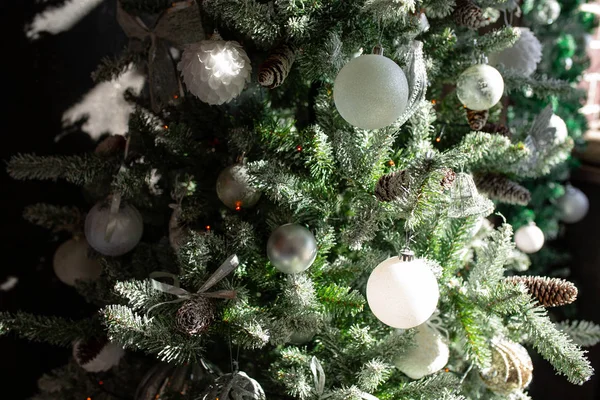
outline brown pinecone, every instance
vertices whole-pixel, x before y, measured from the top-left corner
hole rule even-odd
[[[408,174],[406,170],[400,170],[392,172],[381,177],[376,185],[375,194],[378,200],[384,202],[390,202],[403,195],[408,189],[409,180],[408,179]]]
[[[98,143],[94,151],[98,155],[103,156],[107,156],[114,155],[115,153],[124,151],[126,144],[126,139],[121,135],[113,135],[105,138]]]
[[[194,335],[206,332],[214,321],[216,314],[216,310],[214,302],[211,299],[203,297],[197,297],[187,301],[178,309],[176,317],[176,323],[177,329],[189,335]]]
[[[490,23],[490,19],[483,16],[483,10],[470,0],[457,0],[455,9],[453,13],[453,17],[456,24],[462,26],[472,29],[477,29],[487,25]]]
[[[484,127],[482,129],[483,132],[499,134],[500,135],[510,138],[512,137],[512,133],[509,128],[505,125],[502,124],[486,123]]]
[[[480,131],[485,127],[486,123],[489,116],[489,110],[484,110],[480,111],[472,110],[466,107],[466,112],[467,118],[470,128],[474,131]]]
[[[279,86],[282,84],[289,73],[296,56],[294,49],[291,45],[283,44],[273,50],[273,51],[261,65],[260,64],[258,75],[258,81],[261,86],[269,88],[274,88]]]
[[[484,174],[476,174],[474,178],[476,186],[479,192],[487,195],[492,199],[508,204],[527,205],[531,199],[531,193],[524,187],[502,175],[489,173]]]
[[[513,276],[504,279],[515,284],[521,283],[525,285],[531,295],[537,299],[540,304],[546,307],[554,307],[569,304],[575,301],[577,297],[578,291],[576,287],[573,283],[562,279],[536,276]]]
[[[456,178],[456,173],[450,168],[445,168],[443,171],[445,175],[444,176],[441,181],[441,185],[444,190],[449,190],[452,186],[453,185]]]

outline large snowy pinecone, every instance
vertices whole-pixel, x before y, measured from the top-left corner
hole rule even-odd
[[[524,284],[530,294],[537,299],[540,304],[546,307],[556,307],[572,303],[576,300],[578,293],[576,286],[571,282],[558,278],[553,278],[537,276],[514,276],[505,278],[508,281],[516,284],[520,283]]]
[[[223,41],[219,34],[214,34],[211,39],[188,45],[185,49],[178,67],[181,72],[184,81],[189,91],[203,101],[212,105],[219,105],[230,101],[239,95],[243,90],[251,75],[251,63],[243,47],[237,41]]]
[[[489,198],[508,204],[527,205],[531,199],[531,194],[528,189],[509,179],[504,175],[489,173],[475,174],[475,183],[479,192],[488,195]]]
[[[490,24],[490,18],[485,17],[482,9],[471,0],[457,0],[453,15],[456,24],[462,26],[475,30],[487,25]]]

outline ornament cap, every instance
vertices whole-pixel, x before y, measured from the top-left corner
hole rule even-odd
[[[382,45],[381,44],[377,44],[377,45],[373,47],[372,54],[377,55],[383,55],[384,49]]]
[[[415,253],[409,249],[404,249],[400,252],[399,259],[404,262],[409,262],[414,260],[415,258]]]

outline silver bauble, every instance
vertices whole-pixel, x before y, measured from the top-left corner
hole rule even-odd
[[[506,68],[509,68],[526,76],[530,76],[537,68],[538,63],[542,60],[542,46],[540,42],[534,34],[529,28],[521,27],[515,27],[514,30],[520,34],[519,38],[514,45],[498,53],[494,53],[490,55],[490,63],[493,65],[503,64]]]
[[[310,267],[316,258],[317,252],[317,243],[313,234],[306,228],[298,224],[286,224],[276,229],[271,235],[267,244],[267,255],[272,264],[281,272],[291,274],[301,273]]]
[[[575,223],[581,221],[586,215],[589,209],[589,201],[586,195],[579,189],[569,185],[565,189],[565,194],[557,200],[557,205],[561,212],[560,217],[561,220],[566,223]]]
[[[409,350],[395,357],[393,361],[396,368],[412,379],[420,379],[425,376],[433,374],[441,369],[448,363],[449,357],[449,349],[448,345],[442,336],[434,329],[425,323],[416,327],[415,346],[410,348]]]
[[[85,223],[85,235],[90,246],[100,253],[107,256],[120,256],[132,250],[139,242],[143,233],[143,222],[142,217],[138,210],[133,206],[128,204],[121,204],[118,211],[115,216],[114,224],[114,228],[109,238],[106,236],[108,226],[111,221],[111,215],[110,204],[103,201],[98,203],[88,212]]]
[[[53,268],[55,273],[60,280],[67,285],[74,286],[77,280],[84,281],[94,281],[100,277],[102,270],[102,266],[98,261],[88,257],[88,244],[84,238],[73,238],[60,245],[54,254],[53,263]]]
[[[341,116],[351,125],[364,129],[376,129],[383,128],[395,122],[406,108],[409,94],[408,82],[402,69],[392,60],[382,55],[369,54],[354,58],[342,68],[335,79],[333,93],[335,105]]]
[[[460,101],[469,109],[477,111],[488,110],[499,102],[502,97],[504,90],[504,82],[500,73],[494,68],[485,64],[479,64],[471,66],[467,69],[459,76],[457,84],[457,95]]]
[[[261,192],[251,186],[248,174],[246,167],[241,164],[236,164],[226,168],[220,174],[217,180],[216,189],[217,195],[222,202],[230,209],[239,210],[243,208],[251,208],[258,202],[261,196]]]

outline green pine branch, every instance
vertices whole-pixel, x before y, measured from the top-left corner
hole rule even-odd
[[[32,223],[55,232],[65,231],[73,233],[82,231],[83,217],[81,212],[77,207],[71,206],[58,206],[49,204],[39,203],[25,207],[23,214],[24,219]]]
[[[583,320],[579,321],[570,321],[566,320],[555,325],[561,331],[567,334],[573,341],[576,344],[583,347],[589,347],[594,346],[598,343],[600,343],[600,326],[592,322]]]
[[[343,316],[353,316],[362,311],[365,303],[365,299],[359,292],[348,287],[340,286],[335,283],[331,283],[326,286],[322,286],[317,289],[317,296],[320,301],[328,312],[334,315]]]

